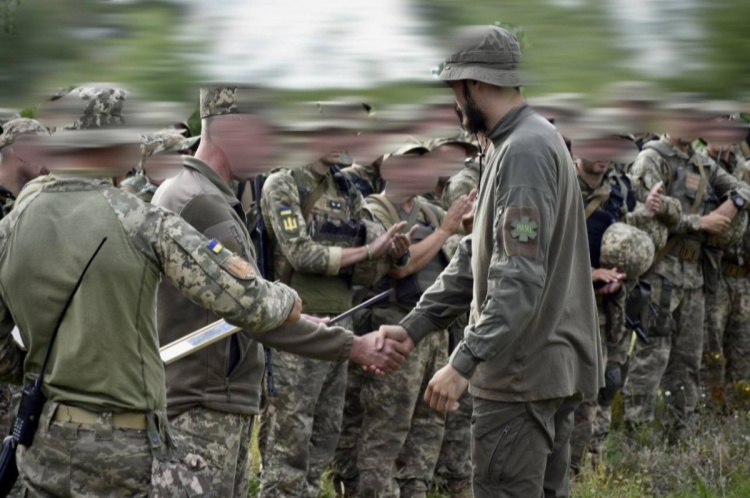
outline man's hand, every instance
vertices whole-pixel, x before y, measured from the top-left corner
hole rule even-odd
[[[716,210],[708,214],[701,217],[700,222],[701,229],[706,232],[712,234],[717,235],[728,229],[731,223],[731,219]]]
[[[397,261],[405,255],[411,244],[411,240],[419,228],[416,224],[409,232],[405,234],[399,233],[394,236],[391,253],[390,254],[392,260]]]
[[[363,336],[355,336],[349,358],[356,363],[362,365],[365,370],[380,374],[390,374],[396,372],[408,356],[408,350],[401,344],[390,339],[383,339],[379,332],[374,332]],[[379,348],[377,344],[378,340],[382,340],[383,343]]]
[[[405,220],[394,225],[383,234],[369,244],[373,259],[381,258],[392,246],[395,235],[401,232],[406,225]]]
[[[317,317],[309,315],[303,313],[302,315],[301,313],[301,318],[314,323],[319,324],[327,325],[330,321],[329,317],[320,318],[322,317]]]
[[[430,381],[424,396],[424,400],[435,410],[442,412],[458,410],[459,406],[458,400],[468,387],[468,380],[457,372],[449,363],[437,372]]]
[[[379,328],[376,346],[379,349],[383,348],[386,339],[390,339],[399,343],[406,349],[407,355],[416,347],[415,344],[404,327],[397,325],[384,325]]]
[[[295,299],[293,307],[289,315],[283,324],[288,324],[293,323],[299,320],[301,316],[302,308],[302,303],[300,298],[295,292]]]
[[[733,220],[738,213],[739,212],[732,200],[728,199],[719,206],[717,208],[714,212],[725,216],[731,220]]]
[[[651,189],[647,197],[645,204],[645,209],[652,215],[658,213],[661,209],[663,201],[663,189],[664,185],[662,181],[660,181]]]
[[[623,282],[627,276],[625,273],[621,273],[617,271],[617,268],[610,269],[602,268],[592,270],[592,282],[602,282],[605,284],[594,292],[599,295],[616,294],[620,289]]]
[[[466,216],[470,216],[473,212],[473,200],[467,195],[462,195],[452,204],[444,217],[440,227],[443,231],[447,232],[449,236],[455,234],[458,230]]]

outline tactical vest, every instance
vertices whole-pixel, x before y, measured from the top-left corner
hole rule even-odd
[[[698,189],[701,183],[701,176],[699,164],[701,164],[706,178],[704,192],[697,210],[695,214],[704,215],[717,207],[718,200],[712,186],[711,176],[717,173],[711,170],[709,159],[695,151],[686,166],[685,161],[677,156],[670,146],[657,140],[645,144],[644,149],[652,149],[659,153],[666,162],[670,170],[665,185],[665,194],[680,201],[683,213],[690,213],[694,203],[698,197]],[[706,238],[701,232],[700,234],[687,234],[683,237],[702,241]]]
[[[410,309],[415,306],[423,294],[437,279],[449,262],[443,251],[439,251],[426,266],[417,273],[398,280],[388,276],[384,277],[377,285],[377,292],[381,292],[390,288],[394,288],[397,303],[406,309]],[[418,228],[412,239],[413,244],[423,241],[439,228],[439,219],[437,210],[427,203],[420,203],[419,209],[426,223],[416,222]],[[390,217],[388,227],[403,221],[409,221],[410,215],[400,206],[396,206],[382,194],[370,197],[385,207]]]
[[[364,225],[353,218],[357,191],[341,172],[339,168],[334,166],[331,170],[331,177],[322,180],[330,183],[311,207],[309,213],[305,213],[308,233],[311,239],[322,246],[347,248],[363,246],[366,233]],[[338,276],[330,276],[292,271],[288,284],[297,291],[302,300],[305,311],[315,314],[339,314],[351,308],[353,304],[352,281],[353,265],[342,269]],[[291,173],[298,188],[300,204],[303,208],[314,193],[316,186],[308,186],[301,169],[293,169]],[[275,257],[284,259],[278,250]]]

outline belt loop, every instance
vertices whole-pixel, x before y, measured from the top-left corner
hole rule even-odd
[[[113,441],[113,436],[112,412],[101,412],[96,414],[95,437],[95,441]]]

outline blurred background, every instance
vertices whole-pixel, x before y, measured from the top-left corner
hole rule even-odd
[[[609,84],[620,79],[654,81],[662,91],[701,91],[713,98],[744,99],[750,92],[750,45],[747,32],[750,4],[747,0],[437,0],[326,0],[307,2],[294,0],[150,1],[122,0],[0,0],[0,106],[28,110],[57,89],[87,81],[113,81],[131,88],[148,100],[197,102],[197,83],[205,80],[255,83],[273,88],[282,100],[322,100],[353,94],[386,104],[421,102],[446,93],[443,87],[425,88],[446,52],[444,44],[454,26],[500,23],[517,31],[525,52],[525,66],[538,83],[524,90],[530,96],[561,92],[580,92],[593,101],[602,96]]]

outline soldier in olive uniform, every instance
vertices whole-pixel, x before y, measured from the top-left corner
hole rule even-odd
[[[442,441],[445,415],[431,410],[420,399],[428,382],[448,357],[448,331],[443,331],[422,342],[396,375],[383,380],[370,376],[362,387],[363,416],[359,441],[357,464],[360,476],[358,496],[384,497],[388,496],[425,497],[434,472]],[[407,267],[392,270],[374,289],[374,293],[390,288],[395,288],[395,300],[373,307],[369,328],[376,329],[382,325],[400,321],[414,306],[421,296],[448,264],[450,248],[456,245],[447,243],[450,238],[460,238],[459,233],[463,233],[463,216],[471,213],[472,205],[468,195],[460,197],[447,213],[415,194],[434,183],[435,167],[428,149],[416,144],[403,146],[383,163],[383,173],[388,182],[385,193],[367,198],[367,204],[375,219],[389,227],[402,221],[413,225],[415,231],[410,248],[411,259]]]
[[[630,170],[638,199],[644,202],[652,189],[663,189],[663,201],[655,216],[676,204],[681,205],[681,213],[677,222],[669,226],[670,239],[664,248],[656,254],[653,269],[644,277],[652,286],[652,303],[656,310],[648,327],[649,343],[637,342],[629,363],[629,370],[623,391],[625,398],[625,417],[627,424],[636,425],[654,420],[654,408],[660,384],[663,390],[671,425],[677,435],[687,427],[695,411],[699,396],[699,375],[702,352],[704,313],[704,261],[713,262],[713,257],[705,251],[706,236],[724,232],[739,211],[746,208],[750,195],[750,188],[719,167],[714,162],[691,147],[690,142],[696,135],[696,119],[694,103],[677,96],[669,106],[664,125],[668,131],[661,138],[647,143]]]
[[[728,230],[720,235],[709,238],[708,243],[723,250],[721,261],[721,275],[713,292],[706,292],[706,319],[703,364],[705,371],[704,386],[708,389],[711,401],[730,408],[746,406],[750,400],[750,265],[748,250],[750,246],[750,231],[747,212],[743,211],[736,216]],[[734,142],[743,138],[747,130],[747,125],[738,121],[730,121],[725,117],[718,122],[715,130],[706,130],[714,136],[710,138],[706,148],[707,155],[725,171],[745,183],[750,183],[750,165],[736,148]]]
[[[516,68],[521,55],[517,38],[499,27],[481,27],[468,33],[460,50],[447,61],[439,77],[449,82],[464,116],[464,125],[471,131],[484,134],[495,144],[481,180],[471,236],[464,238],[448,267],[399,326],[380,328],[390,337],[408,336],[416,342],[436,330],[440,330],[471,308],[471,322],[450,360],[430,381],[425,397],[431,407],[443,411],[454,410],[467,385],[474,396],[472,436],[473,493],[476,497],[568,495],[569,442],[574,411],[583,394],[595,394],[603,384],[603,368],[582,205],[571,158],[559,132],[525,103],[517,87],[524,81]]]
[[[124,191],[132,194],[146,202],[151,202],[156,191],[163,181],[177,173],[183,164],[179,155],[193,147],[200,137],[185,138],[181,133],[175,130],[165,130],[160,132],[142,135],[141,150],[141,159],[135,175],[126,179],[120,184],[120,188]]]
[[[408,238],[397,234],[403,226],[398,224],[383,234],[382,225],[366,220],[361,194],[340,171],[338,164],[342,150],[321,150],[333,137],[331,133],[351,133],[335,123],[326,123],[326,136],[318,136],[314,148],[324,156],[303,167],[277,171],[269,176],[263,187],[261,206],[266,226],[274,246],[276,277],[289,284],[299,293],[306,311],[317,316],[336,316],[353,306],[353,285],[357,283],[358,271],[365,265],[385,261],[383,275],[391,263],[404,265],[407,261]],[[268,398],[268,406],[263,416],[265,436],[261,485],[261,496],[318,496],[321,477],[333,458],[341,428],[347,377],[347,363],[333,364],[302,358],[280,351],[273,356],[273,368],[278,395]],[[395,238],[399,241],[397,250],[392,249]]]

